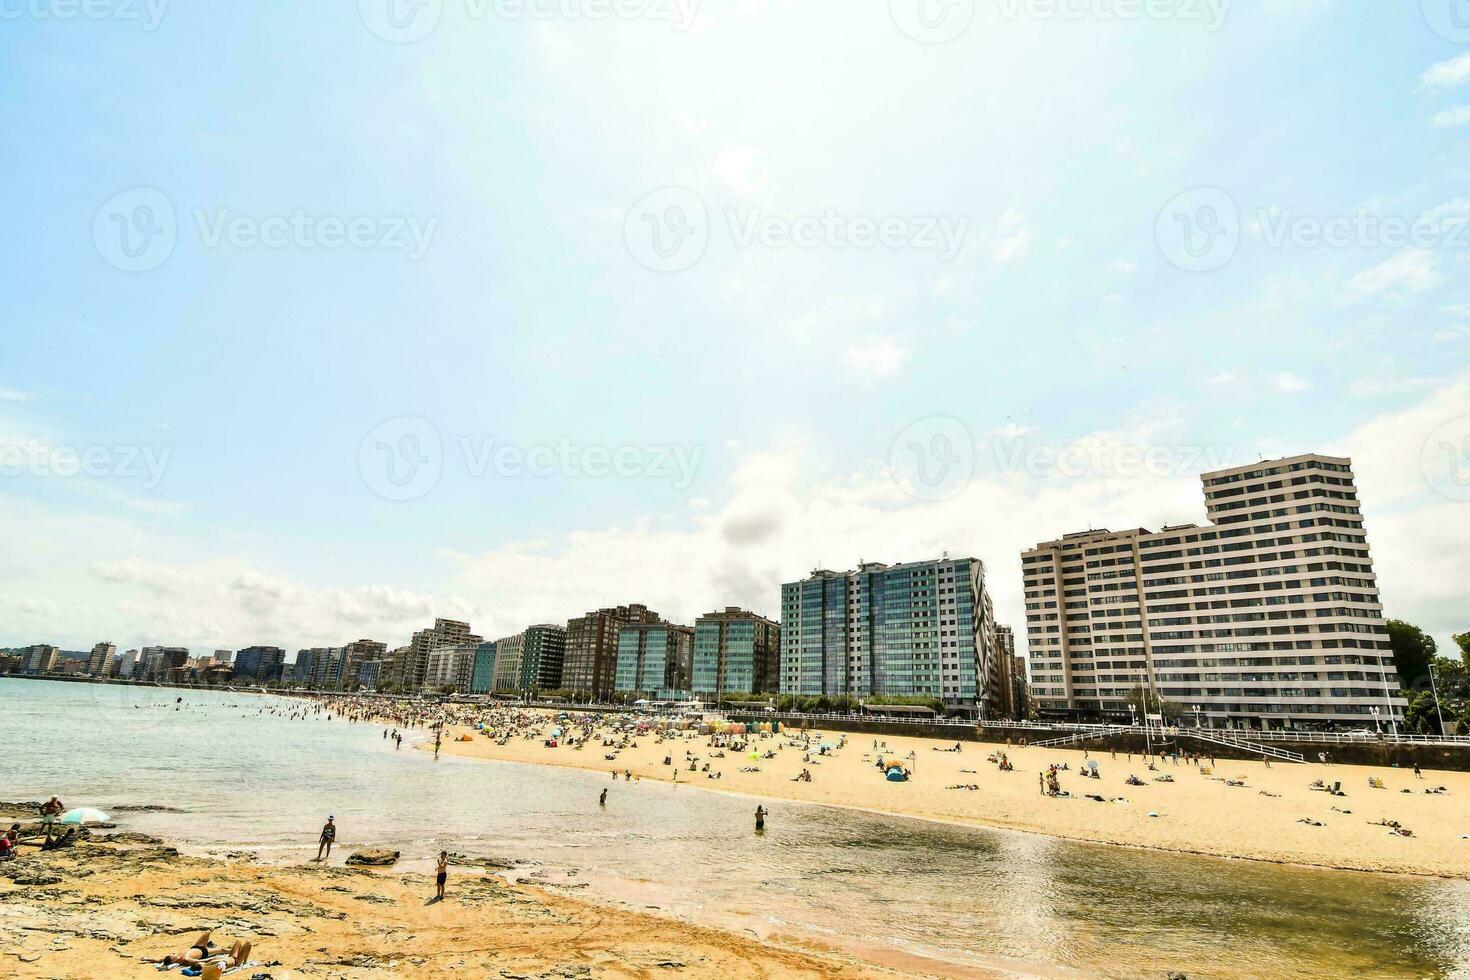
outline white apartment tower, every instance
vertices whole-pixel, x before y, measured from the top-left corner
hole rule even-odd
[[[1138,686],[1220,727],[1395,726],[1404,713],[1349,459],[1310,454],[1202,474],[1208,525],[1072,533],[1022,554],[1032,692],[1042,713],[1129,717],[1127,695]]]

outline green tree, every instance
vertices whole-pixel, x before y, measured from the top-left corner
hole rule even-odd
[[[1470,665],[1470,631],[1459,634],[1453,634],[1452,639],[1460,647],[1462,660]]]
[[[1416,626],[1400,620],[1388,619],[1385,624],[1389,637],[1395,668],[1405,689],[1413,689],[1416,683],[1427,676],[1429,663],[1436,653],[1437,646],[1433,638]]]

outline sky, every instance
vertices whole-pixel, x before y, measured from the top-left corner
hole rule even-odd
[[[1352,456],[1387,615],[1420,623],[1444,644],[1470,626],[1470,25],[1462,0],[1147,0],[344,0],[223,4],[155,0],[0,0],[0,644],[306,648],[372,637],[396,646],[437,617],[463,618],[491,639],[607,605],[642,601],[677,622],[732,604],[779,616],[779,586],[817,569],[965,554],[983,559],[1000,621],[1023,625],[1019,552],[1069,531],[1204,521],[1200,472],[1311,451]]]

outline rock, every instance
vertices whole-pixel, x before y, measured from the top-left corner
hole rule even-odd
[[[121,804],[108,808],[114,812],[132,812],[151,813],[155,812],[176,813],[181,813],[186,811],[164,805],[152,804],[137,804],[133,805]]]
[[[356,851],[345,860],[348,865],[381,867],[394,865],[400,856],[400,851],[375,848]]]
[[[133,832],[124,832],[112,834],[97,835],[92,838],[99,842],[144,845],[163,845],[162,839],[150,835]]]

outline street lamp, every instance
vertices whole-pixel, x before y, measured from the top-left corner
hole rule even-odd
[[[1435,678],[1433,658],[1429,663],[1429,667],[1431,682],[1432,696],[1434,698],[1441,736],[1445,735],[1445,730],[1442,713],[1442,709],[1437,692],[1437,686]]]
[[[1370,706],[1370,711],[1374,718],[1376,731],[1381,735],[1381,725],[1379,720],[1380,708],[1375,705]]]
[[[1201,707],[1198,703],[1191,706],[1193,711],[1196,715],[1196,725],[1197,729],[1202,727],[1201,718]]]

